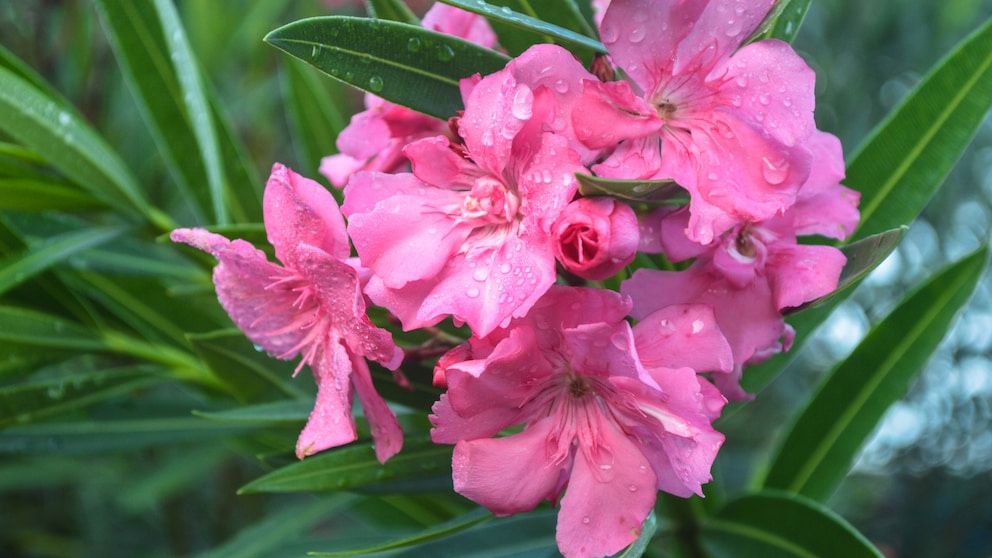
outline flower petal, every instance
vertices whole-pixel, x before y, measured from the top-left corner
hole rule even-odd
[[[313,365],[314,375],[318,385],[318,392],[314,408],[306,424],[297,441],[296,454],[300,459],[322,450],[352,442],[358,438],[351,412],[351,385],[352,361],[345,347],[337,342],[323,348]]]
[[[264,217],[268,239],[275,249],[277,258],[291,267],[295,246],[306,244],[320,248],[337,259],[346,259],[351,252],[343,218],[333,197],[324,187],[314,181],[299,175],[283,165],[276,163],[268,180],[263,199]]]

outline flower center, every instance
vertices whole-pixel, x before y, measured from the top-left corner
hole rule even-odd
[[[516,193],[507,188],[502,182],[489,174],[475,179],[472,189],[463,202],[462,211],[463,216],[467,218],[480,218],[495,224],[500,224],[512,221],[516,215],[520,205],[520,200]]]
[[[591,381],[586,377],[576,374],[572,374],[568,381],[566,388],[569,395],[576,399],[581,399],[586,397],[592,395],[595,391]]]
[[[667,122],[673,119],[678,108],[676,104],[667,99],[655,104],[656,112],[657,116]]]

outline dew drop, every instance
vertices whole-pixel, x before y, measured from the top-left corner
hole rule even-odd
[[[418,52],[421,48],[422,44],[419,38],[411,37],[408,41],[407,46],[407,50],[411,52]]]
[[[322,50],[322,48],[319,44],[315,44],[312,46],[311,53],[311,58],[315,60],[318,59],[321,54]]]
[[[560,79],[555,82],[553,87],[558,93],[563,94],[567,93],[569,89],[568,83],[564,79]]]
[[[632,484],[631,484],[629,485],[628,486],[628,490],[633,493],[634,491],[635,493],[638,489],[636,485]]]
[[[591,520],[590,519],[588,516],[586,516],[582,518],[582,523],[585,524],[589,524]]]
[[[692,322],[692,334],[695,334],[699,332],[703,329],[704,325],[702,321],[697,319]]]
[[[763,105],[768,105],[769,103],[769,95],[765,92],[760,92],[758,98],[759,102]]]
[[[515,92],[511,106],[511,114],[516,118],[520,120],[527,120],[531,118],[533,105],[533,93],[526,87],[521,87]]]
[[[503,263],[500,268],[500,272],[505,274],[510,272],[511,266],[507,263]]]
[[[381,77],[377,76],[372,76],[368,82],[368,86],[369,90],[375,93],[381,92],[383,88],[383,81]]]
[[[736,78],[736,82],[738,86],[742,88],[747,87],[748,83],[748,79],[747,76],[741,75]]]
[[[68,113],[64,111],[60,111],[58,115],[58,120],[59,124],[63,126],[67,126],[70,122],[70,117]]]
[[[632,43],[639,43],[644,40],[646,34],[646,30],[644,26],[638,25],[631,30],[628,36],[628,40]]]
[[[485,281],[489,274],[488,268],[484,267],[480,267],[475,270],[473,274],[473,278],[477,281]]]
[[[482,145],[489,147],[494,144],[494,137],[493,133],[491,129],[487,129],[482,133],[481,141]]]
[[[769,184],[777,185],[783,183],[788,175],[789,165],[787,161],[783,159],[775,162],[771,161],[767,157],[763,157],[762,175]]]
[[[712,173],[712,172],[708,174],[707,178],[711,181],[715,181],[719,179],[719,177],[716,173]]]
[[[451,47],[447,45],[440,45],[438,49],[437,56],[438,60],[442,62],[446,62],[451,60],[455,57],[455,53]]]
[[[476,298],[479,296],[480,292],[478,288],[476,288],[472,287],[472,288],[467,289],[466,293],[465,293],[467,297],[472,298]]]

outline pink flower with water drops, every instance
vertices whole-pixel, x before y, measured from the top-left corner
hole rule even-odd
[[[393,342],[389,333],[369,322],[357,271],[344,261],[350,252],[344,221],[331,194],[320,185],[276,163],[264,192],[264,218],[268,237],[282,266],[269,261],[264,253],[243,240],[231,240],[202,229],[177,229],[170,235],[173,241],[185,243],[214,255],[219,261],[212,275],[219,300],[236,325],[256,344],[282,360],[303,355],[297,370],[309,364],[319,387],[313,411],[298,440],[296,450],[298,458],[356,440],[357,435],[351,411],[352,391],[356,392],[371,427],[377,457],[382,463],[402,448],[402,433],[394,415],[373,387],[366,359],[371,359],[390,369],[397,369],[404,353]]]
[[[539,45],[511,61],[505,69],[484,78],[462,81],[466,110],[456,125],[465,144],[452,143],[447,137],[426,138],[408,145],[404,151],[413,164],[413,174],[358,173],[345,189],[344,213],[348,216],[348,229],[363,264],[374,272],[365,290],[373,301],[397,315],[406,330],[432,325],[449,315],[469,325],[476,335],[483,336],[517,316],[524,315],[556,279],[552,226],[577,190],[574,174],[585,170],[568,134],[570,118],[562,117],[561,90],[577,90],[588,75],[567,51],[552,45]]]
[[[607,10],[599,31],[613,61],[622,68],[633,82],[588,83],[574,114],[577,137],[591,148],[617,147],[614,154],[592,169],[602,177],[642,179],[673,179],[690,192],[691,217],[686,233],[694,241],[705,245],[739,223],[766,220],[790,207],[808,174],[811,155],[805,143],[813,131],[814,74],[788,44],[777,40],[763,40],[741,46],[773,6],[775,0],[688,0],[684,1],[614,0]]]
[[[556,541],[566,558],[612,555],[636,539],[660,489],[681,496],[702,495],[701,484],[710,480],[710,466],[724,438],[710,426],[726,401],[698,372],[727,368],[731,365],[730,351],[707,306],[687,305],[663,309],[632,328],[623,318],[630,311],[630,302],[612,291],[555,286],[523,317],[483,339],[475,337],[440,362],[449,389],[434,406],[432,440],[441,443],[454,443],[453,478],[456,491],[502,516],[528,511],[545,500],[560,504]],[[495,438],[502,430],[523,424],[519,433]]]
[[[646,238],[641,242],[641,249],[650,252],[663,252],[670,261],[677,262],[695,258],[694,264],[681,272],[640,269],[621,286],[621,291],[634,299],[633,317],[639,318],[671,304],[704,303],[713,306],[717,321],[733,349],[735,367],[732,375],[715,375],[714,382],[729,399],[737,400],[749,397],[739,386],[743,366],[760,362],[790,346],[793,333],[782,317],[782,312],[826,295],[835,290],[847,258],[833,246],[798,244],[798,234],[822,234],[843,240],[856,227],[859,217],[857,208],[859,194],[839,184],[845,174],[840,142],[832,135],[817,131],[809,141],[814,157],[811,174],[798,194],[798,201],[784,215],[759,223],[739,224],[723,234],[717,241],[705,247],[688,240],[683,233],[690,219],[687,209],[654,211],[643,218],[641,226]]]

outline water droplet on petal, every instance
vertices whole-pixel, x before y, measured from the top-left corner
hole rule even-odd
[[[521,87],[515,92],[511,106],[511,114],[516,118],[520,120],[527,120],[531,118],[533,105],[533,94],[528,87]]]
[[[788,176],[789,164],[784,158],[777,161],[771,161],[768,157],[763,157],[762,175],[769,184],[776,185],[783,183]]]
[[[646,34],[646,30],[644,26],[638,25],[631,30],[628,36],[628,40],[632,43],[638,43],[644,40]]]
[[[494,144],[494,137],[493,133],[491,129],[486,129],[483,133],[481,139],[482,145],[489,147]]]
[[[636,485],[632,484],[631,483],[628,487],[628,490],[631,492],[636,492],[638,489]]]
[[[554,84],[554,89],[559,93],[564,94],[568,92],[569,86],[567,82],[563,79],[558,79]]]
[[[470,298],[476,298],[480,295],[480,290],[477,288],[472,287],[466,290],[466,296]]]
[[[473,275],[473,279],[477,281],[482,281],[486,280],[489,274],[488,268],[484,267],[480,267],[474,271]]]
[[[590,521],[590,517],[586,516],[582,518],[582,523],[585,524],[589,524],[591,520]]]

